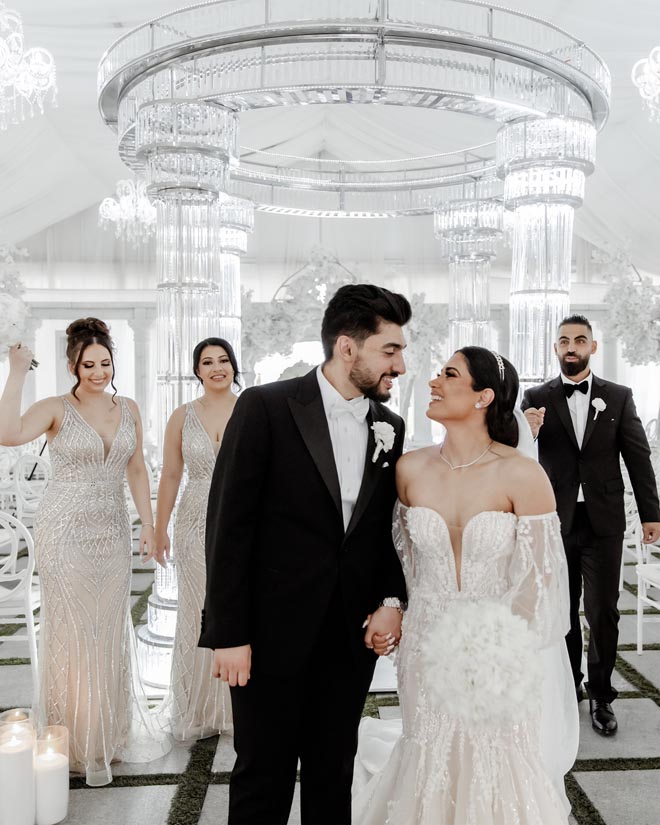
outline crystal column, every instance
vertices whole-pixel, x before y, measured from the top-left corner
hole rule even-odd
[[[518,370],[522,385],[545,381],[556,369],[553,346],[558,324],[569,311],[572,238],[574,212],[583,202],[586,176],[594,170],[596,129],[588,121],[555,117],[542,119],[525,119],[504,125],[497,134],[497,172],[504,180],[505,207],[514,212],[510,318],[510,359]]]
[[[495,256],[497,243],[502,234],[502,204],[498,199],[454,200],[436,209],[434,217],[435,235],[441,240],[443,256],[448,257],[450,277],[449,312],[449,351],[453,352],[461,347],[472,345],[490,348],[490,304],[489,283],[491,259]]]

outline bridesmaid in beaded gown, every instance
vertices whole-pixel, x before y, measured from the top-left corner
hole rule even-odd
[[[19,345],[10,351],[10,375],[0,403],[0,442],[19,445],[47,433],[53,476],[43,497],[35,526],[35,547],[42,594],[41,608],[39,713],[42,723],[64,725],[69,729],[71,770],[85,774],[88,785],[101,786],[112,781],[111,761],[147,761],[164,754],[170,748],[165,736],[158,733],[148,711],[137,671],[130,608],[131,566],[131,534],[124,489],[126,478],[142,522],[140,552],[150,559],[153,548],[153,527],[147,475],[142,455],[140,416],[134,401],[104,392],[114,377],[113,346],[107,325],[97,319],[88,318],[73,322],[67,329],[69,368],[77,380],[69,395],[41,400],[20,417],[20,400],[24,379],[30,365],[31,351]]]
[[[206,587],[205,534],[207,504],[211,478],[224,431],[236,401],[231,384],[238,386],[238,367],[233,349],[225,339],[210,338],[198,343],[193,352],[193,369],[205,392],[197,399],[176,409],[168,423],[165,435],[163,468],[157,498],[156,557],[163,564],[171,552],[167,529],[185,467],[187,471],[187,482],[177,508],[173,540],[178,586],[178,611],[173,653],[170,691],[162,707],[173,736],[180,741],[199,739],[232,730],[231,700],[228,685],[212,676],[212,651],[198,647],[202,610]]]

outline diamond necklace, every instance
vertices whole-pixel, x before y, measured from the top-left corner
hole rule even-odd
[[[483,451],[473,460],[468,463],[454,466],[442,453],[442,447],[439,453],[441,459],[449,466],[452,471],[455,470],[469,467],[477,463],[488,451],[493,442],[492,439]]]

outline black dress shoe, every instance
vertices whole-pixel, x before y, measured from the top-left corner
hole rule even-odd
[[[592,719],[592,726],[595,731],[604,736],[610,736],[616,733],[618,725],[615,715],[612,710],[610,703],[596,699],[590,699],[590,712]]]

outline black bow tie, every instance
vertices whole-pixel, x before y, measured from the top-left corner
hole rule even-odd
[[[589,383],[587,379],[578,384],[573,383],[563,382],[563,386],[566,397],[570,398],[576,390],[586,395],[589,390]]]

